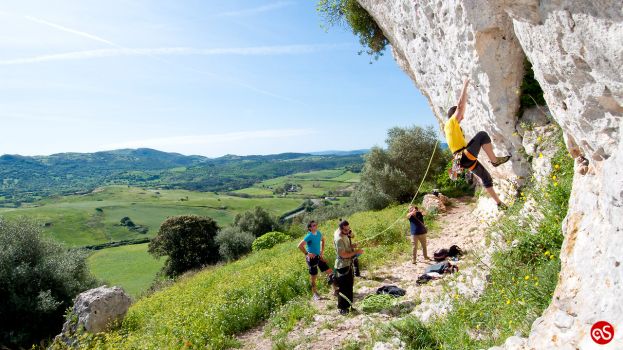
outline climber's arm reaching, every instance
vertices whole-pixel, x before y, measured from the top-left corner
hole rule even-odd
[[[467,91],[469,82],[469,78],[466,78],[464,82],[464,83],[460,97],[457,105],[456,118],[458,122],[461,122],[464,117],[467,99]]]

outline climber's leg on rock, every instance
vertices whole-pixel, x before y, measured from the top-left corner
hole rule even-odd
[[[487,192],[497,204],[500,208],[505,209],[506,207],[500,199],[495,191],[493,187],[493,181],[491,176],[484,166],[478,162],[476,166],[471,172],[478,177],[481,181],[483,186]],[[467,158],[464,155],[462,161]]]
[[[474,157],[478,157],[481,148],[485,151],[493,166],[496,167],[506,162],[510,159],[510,156],[498,157],[494,153],[492,144],[490,136],[484,131],[480,131],[470,140],[466,148]]]

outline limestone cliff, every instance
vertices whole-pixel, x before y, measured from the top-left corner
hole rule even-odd
[[[534,324],[528,340],[513,340],[509,345],[535,349],[583,349],[595,346],[590,337],[591,324],[605,319],[619,330],[623,329],[623,188],[623,146],[621,131],[623,124],[623,4],[619,1],[525,0],[514,1],[462,0],[358,0],[373,17],[391,43],[395,59],[427,98],[439,122],[445,120],[445,111],[456,100],[462,78],[468,75],[473,81],[464,128],[468,138],[480,129],[490,132],[498,152],[509,151],[514,155],[512,164],[497,171],[496,175],[510,181],[521,180],[531,168],[521,156],[522,138],[517,129],[518,89],[523,77],[523,58],[528,57],[553,117],[564,131],[569,150],[574,157],[584,156],[590,164],[589,171],[576,174],[564,231],[565,238],[561,255],[562,267],[558,286],[550,306]],[[618,331],[608,348],[622,348],[623,331]]]

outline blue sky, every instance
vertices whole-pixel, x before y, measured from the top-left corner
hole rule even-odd
[[[387,129],[394,126],[437,125],[425,99],[395,63],[390,53],[371,65],[369,57],[356,55],[360,48],[358,41],[346,28],[323,29],[313,0],[177,1],[23,1],[0,2],[0,150],[0,154],[36,155],[63,152],[88,152],[121,148],[148,147],[166,151],[213,156],[228,154],[267,154],[291,151],[298,152],[359,149],[383,144]]]

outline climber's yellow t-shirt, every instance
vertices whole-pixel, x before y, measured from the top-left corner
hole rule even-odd
[[[456,118],[456,115],[454,115],[445,123],[444,130],[445,134],[448,145],[451,152],[454,153],[459,150],[467,146],[462,130]]]

